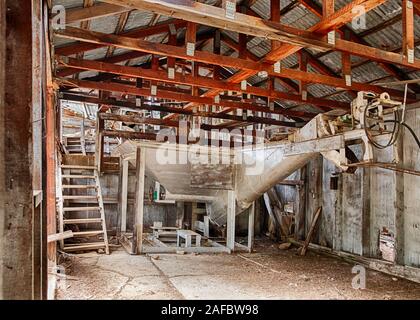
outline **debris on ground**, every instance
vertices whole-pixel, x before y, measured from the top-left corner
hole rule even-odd
[[[292,245],[289,241],[288,243],[283,243],[278,246],[279,249],[282,250],[288,250],[291,246]]]

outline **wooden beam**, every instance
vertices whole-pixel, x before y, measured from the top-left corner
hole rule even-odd
[[[134,67],[123,66],[88,60],[79,60],[72,58],[62,58],[58,57],[58,64],[81,70],[102,72],[131,77],[142,78],[146,79],[193,86],[198,86],[203,88],[207,88],[225,90],[230,90],[236,92],[241,92],[247,94],[252,94],[257,96],[268,97],[274,99],[288,100],[298,102],[304,102],[300,96],[273,90],[269,90],[252,86],[247,86],[246,90],[242,90],[241,86],[237,84],[232,84],[225,81],[210,79],[212,78],[183,75],[179,73],[175,73],[173,79],[170,79],[165,71],[156,71]],[[340,108],[345,110],[349,110],[349,104],[326,99],[308,98],[305,102],[310,104],[326,106],[332,108]]]
[[[351,58],[350,54],[346,53],[342,52],[344,53],[341,53],[342,63],[342,75],[345,80],[346,84],[349,86],[351,86],[352,80],[351,72],[352,74],[351,65]],[[343,36],[346,38],[344,39],[348,39],[351,37],[350,36],[349,32],[346,31]]]
[[[66,24],[79,23],[83,21],[89,21],[94,19],[106,17],[119,14],[133,10],[131,8],[123,7],[115,5],[104,3],[99,3],[91,7],[79,8],[66,9]]]
[[[133,115],[120,115],[109,113],[100,113],[99,116],[101,120],[118,121],[131,124],[146,124],[162,126],[171,127],[175,128],[179,127],[179,122],[177,121],[166,119],[157,119],[153,118],[141,117]],[[284,126],[284,121],[277,120],[268,118],[256,117],[249,117],[250,122],[258,123],[262,123],[271,125]],[[215,128],[211,125],[201,124],[201,129],[208,131],[210,131]],[[195,112],[191,115],[197,116],[201,116],[205,117],[209,114],[205,112]],[[231,115],[229,115],[230,120],[234,120],[239,121],[243,120],[242,117]]]
[[[335,0],[322,0],[323,7],[323,17],[326,18],[330,16],[334,13],[335,9],[334,8]]]
[[[106,2],[122,5],[130,6],[133,8],[150,10],[150,11],[179,18],[198,23],[265,38],[284,42],[299,47],[290,50],[299,50],[299,48],[308,46],[322,51],[332,49],[347,52],[354,55],[368,56],[374,60],[395,63],[420,69],[420,63],[418,61],[411,65],[401,59],[399,55],[395,55],[379,49],[369,47],[364,45],[350,46],[351,42],[342,40],[337,41],[335,45],[327,43],[322,37],[315,35],[319,33],[323,34],[338,27],[340,27],[356,16],[358,13],[352,10],[355,6],[363,5],[366,12],[385,2],[387,0],[355,0],[326,19],[325,18],[320,26],[316,25],[307,31],[301,30],[273,22],[267,22],[262,19],[238,13],[235,14],[235,19],[230,19],[226,17],[223,9],[192,1],[184,4],[175,4],[169,0],[106,0]]]
[[[93,43],[98,43],[109,46],[113,46],[133,50],[168,56],[173,56],[178,58],[212,64],[224,65],[228,67],[252,70],[251,74],[257,71],[265,70],[269,75],[307,81],[319,83],[350,90],[381,92],[387,91],[393,96],[403,98],[403,92],[396,90],[386,89],[372,85],[356,83],[352,87],[348,87],[342,79],[310,73],[300,72],[289,69],[282,69],[280,73],[276,73],[271,65],[267,63],[263,63],[225,56],[216,55],[212,53],[201,51],[195,52],[194,56],[188,56],[184,47],[183,48],[149,42],[144,40],[137,40],[130,38],[121,36],[111,35],[68,27],[66,29],[57,31],[57,35],[67,38],[75,39]],[[358,44],[349,42],[348,47],[355,47],[361,50]],[[395,54],[387,52],[383,59]],[[345,48],[344,52],[352,53],[351,49]],[[337,39],[335,45],[345,40]],[[380,49],[370,48],[375,52]],[[243,73],[239,72],[233,78]],[[291,75],[292,71],[294,74],[293,78]],[[401,60],[400,55],[396,54],[399,58]],[[370,55],[366,53],[362,55]],[[299,78],[295,77],[299,74]],[[366,48],[365,51],[370,51]]]
[[[345,25],[341,27],[338,31],[344,36],[347,32],[350,36],[350,40],[366,45],[370,45],[363,39],[366,36],[379,31],[396,23],[397,22],[401,21],[402,14],[400,14],[370,29],[363,32],[357,34]],[[408,75],[393,64],[383,63],[378,63],[384,70],[386,72],[394,76],[400,80],[407,80],[409,79]],[[313,1],[315,0],[299,0],[300,3],[310,10],[319,17],[323,18],[322,11],[322,7]],[[417,93],[420,92],[420,86],[418,85],[411,84],[410,89]],[[390,50],[398,53],[399,53],[399,50]],[[359,64],[353,66],[355,69]],[[366,60],[366,62],[371,62],[371,60]],[[322,53],[323,55],[328,53]]]
[[[150,90],[146,89],[138,88],[124,84],[96,82],[72,79],[55,79],[58,83],[65,86],[68,85],[81,88],[88,88],[96,90],[108,91],[147,97],[151,96]],[[263,108],[250,104],[233,102],[229,101],[223,101],[215,102],[214,99],[203,97],[198,97],[180,93],[161,90],[158,90],[159,98],[180,101],[194,102],[203,105],[218,105],[226,108],[241,109],[266,112],[269,109],[262,107]],[[278,110],[270,111],[271,113],[288,114],[287,110],[283,110],[277,109]],[[296,127],[296,122],[283,122],[283,126],[289,126]]]
[[[70,230],[69,230],[62,233],[57,233],[48,235],[48,237],[47,242],[50,243],[66,239],[74,237],[73,236],[73,232]]]
[[[306,46],[308,43],[312,46],[321,50],[325,49],[322,38],[302,30],[272,22],[267,22],[262,19],[236,12],[233,20],[226,16],[225,9],[192,1],[179,4],[169,0],[106,0],[106,2],[122,5],[126,5],[136,9],[147,10],[164,15],[171,16],[196,23],[229,30],[250,35],[258,36],[273,40],[282,41],[288,43],[298,44]]]
[[[133,238],[137,240],[136,241],[135,246],[137,254],[142,254],[143,250],[143,236],[144,202],[145,180],[145,148],[138,147],[136,155],[136,187],[135,210],[135,222],[134,231],[137,235]]]
[[[222,34],[221,34],[220,30],[216,30],[214,35],[213,46],[213,53],[217,55],[220,55],[221,51],[221,38]],[[217,65],[214,65],[213,78],[215,80],[219,80],[221,77],[221,67]]]
[[[187,25],[187,21],[174,20],[170,20],[158,24],[153,26],[144,27],[136,29],[130,30],[121,34],[123,36],[133,38],[142,38],[156,34],[168,32],[171,24],[177,28],[181,28]],[[77,43],[75,44],[71,44],[56,48],[55,49],[56,54],[64,55],[68,56],[82,52],[97,49],[108,45],[103,45],[91,43]]]
[[[139,107],[134,103],[128,101],[124,101],[112,99],[103,99],[92,97],[68,94],[62,94],[62,100],[76,101],[96,104],[100,104],[118,107],[123,108],[127,108],[134,111],[141,110],[157,111],[178,114],[190,115],[194,115],[200,117],[205,117],[229,120],[236,121],[240,121],[244,119],[242,117],[226,114],[209,112],[205,112],[197,111],[193,113],[193,111],[181,108],[157,106],[149,106],[144,104]],[[257,123],[261,123],[278,125],[282,125],[282,123],[276,120],[268,118],[256,117],[248,117],[246,122]],[[308,113],[300,111],[296,111],[295,117],[306,117],[315,116],[315,114]]]
[[[280,7],[280,0],[270,0],[270,20],[274,22],[280,23],[281,14]],[[271,41],[271,50],[273,50],[277,49],[280,45],[280,43],[276,41]]]
[[[191,43],[195,45],[196,41],[197,25],[196,23],[192,22],[187,22],[186,34],[185,39],[186,45],[189,43]]]
[[[414,56],[414,19],[413,2],[410,0],[402,0],[402,15],[403,37],[403,44],[402,46],[405,57],[409,63],[414,62],[415,57]]]
[[[309,29],[310,31],[325,35],[328,31],[342,27],[356,16],[357,12],[354,12],[353,8],[357,5],[363,5],[367,12],[373,9],[387,0],[379,1],[362,1],[354,1],[351,3],[346,5],[329,17],[319,22]],[[303,47],[287,44],[283,44],[279,47],[269,52],[262,61],[273,64],[300,50]],[[228,79],[229,82],[238,83],[257,73],[250,71],[244,70],[237,73]],[[213,97],[219,94],[219,91],[215,90],[204,93],[206,97]],[[185,106],[189,109],[192,105]]]
[[[307,71],[307,57],[305,53],[301,51],[300,51],[298,55],[299,61],[299,70],[306,73]],[[299,93],[301,94],[302,98],[302,100],[306,101],[307,99],[308,92],[307,89],[307,82],[303,80],[302,79],[299,83]]]
[[[121,233],[125,233],[127,229],[127,214],[128,192],[128,174],[129,164],[128,160],[121,158],[120,162],[121,170],[121,200],[120,198],[121,204],[121,230],[120,228]]]
[[[312,219],[311,225],[306,239],[303,245],[300,249],[299,253],[301,256],[305,255],[308,247],[314,235],[316,226],[317,226],[317,223],[322,211],[322,207],[319,207]]]

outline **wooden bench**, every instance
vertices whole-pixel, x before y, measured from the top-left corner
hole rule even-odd
[[[201,235],[193,231],[189,230],[177,230],[177,247],[180,247],[181,238],[185,240],[185,247],[192,247],[192,237],[195,237],[196,248],[201,246]]]
[[[159,239],[160,236],[168,236],[172,235],[175,236],[177,235],[176,231],[180,229],[177,227],[168,227],[158,226],[154,226],[150,228],[153,230],[153,236],[158,239]]]

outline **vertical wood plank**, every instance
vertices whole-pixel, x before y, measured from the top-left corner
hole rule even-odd
[[[236,219],[235,212],[235,207],[236,203],[235,198],[235,192],[230,190],[227,193],[228,200],[227,201],[227,247],[233,251],[234,250],[235,240],[235,223]]]
[[[124,159],[122,159],[122,174],[121,179],[122,177],[121,186],[121,232],[124,233],[126,232],[127,222],[127,212],[128,190],[128,180],[129,164],[128,160]]]
[[[307,167],[305,166],[300,169],[299,178],[301,180],[305,183],[301,186],[300,185],[296,186],[297,190],[296,195],[296,203],[295,224],[295,239],[300,240],[304,238],[305,234],[305,213],[306,191],[306,187],[307,177],[306,179]]]
[[[144,205],[144,193],[145,171],[145,148],[137,148],[136,159],[136,189],[135,212],[135,228],[134,228],[136,235],[136,241],[135,245],[137,254],[142,254],[143,236],[143,227]]]
[[[248,248],[250,252],[252,252],[254,244],[255,220],[255,202],[253,202],[253,203],[249,209],[248,210]]]
[[[280,11],[280,0],[271,0],[270,5],[270,20],[279,23],[281,18]],[[281,42],[277,41],[271,41],[271,50],[274,50],[278,48],[281,44]]]
[[[405,208],[404,183],[404,173],[400,172],[396,172],[396,209],[395,224],[396,232],[395,237],[396,261],[398,264],[405,265],[406,260],[405,253]],[[403,130],[400,134],[396,144],[397,164],[397,168],[402,168],[405,166],[404,159],[404,143],[405,131]]]
[[[323,17],[324,19],[333,14],[334,12],[334,10],[335,0],[323,0],[322,3],[323,13]]]
[[[413,2],[410,0],[402,0],[402,15],[403,37],[403,47],[402,45],[404,56],[408,57],[412,54],[414,54],[414,19]]]
[[[362,254],[365,256],[370,256],[371,252],[370,247],[370,242],[371,220],[371,204],[370,200],[371,184],[371,168],[363,168],[362,185],[362,197],[363,201],[362,212]]]
[[[351,55],[347,53],[342,52],[341,54],[342,58],[342,75],[345,80],[346,80],[346,84],[349,86],[351,86]],[[348,30],[346,30],[343,36],[345,40],[350,40],[350,35]]]
[[[307,72],[307,65],[308,61],[307,56],[303,51],[300,51],[298,55],[299,59],[299,67],[300,71]],[[299,81],[299,92],[302,96],[302,99],[305,100],[307,99],[307,82],[303,81]]]

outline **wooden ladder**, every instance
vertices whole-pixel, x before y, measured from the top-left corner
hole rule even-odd
[[[70,154],[81,154],[86,155],[86,152],[85,141],[83,137],[67,137],[65,138],[66,142],[66,149],[69,153]]]
[[[59,184],[59,211],[59,229],[61,233],[69,229],[73,230],[74,238],[60,241],[61,249],[65,252],[72,252],[104,249],[107,255],[109,252],[109,248],[104,209],[102,193],[98,172],[96,167],[92,166],[66,165],[61,165],[58,182]],[[102,235],[102,240],[91,242],[80,242],[74,241],[83,238],[98,237]],[[82,219],[80,215],[86,215]],[[75,202],[82,204],[75,205]],[[100,225],[101,227],[91,228]],[[80,183],[85,181],[85,185]]]

